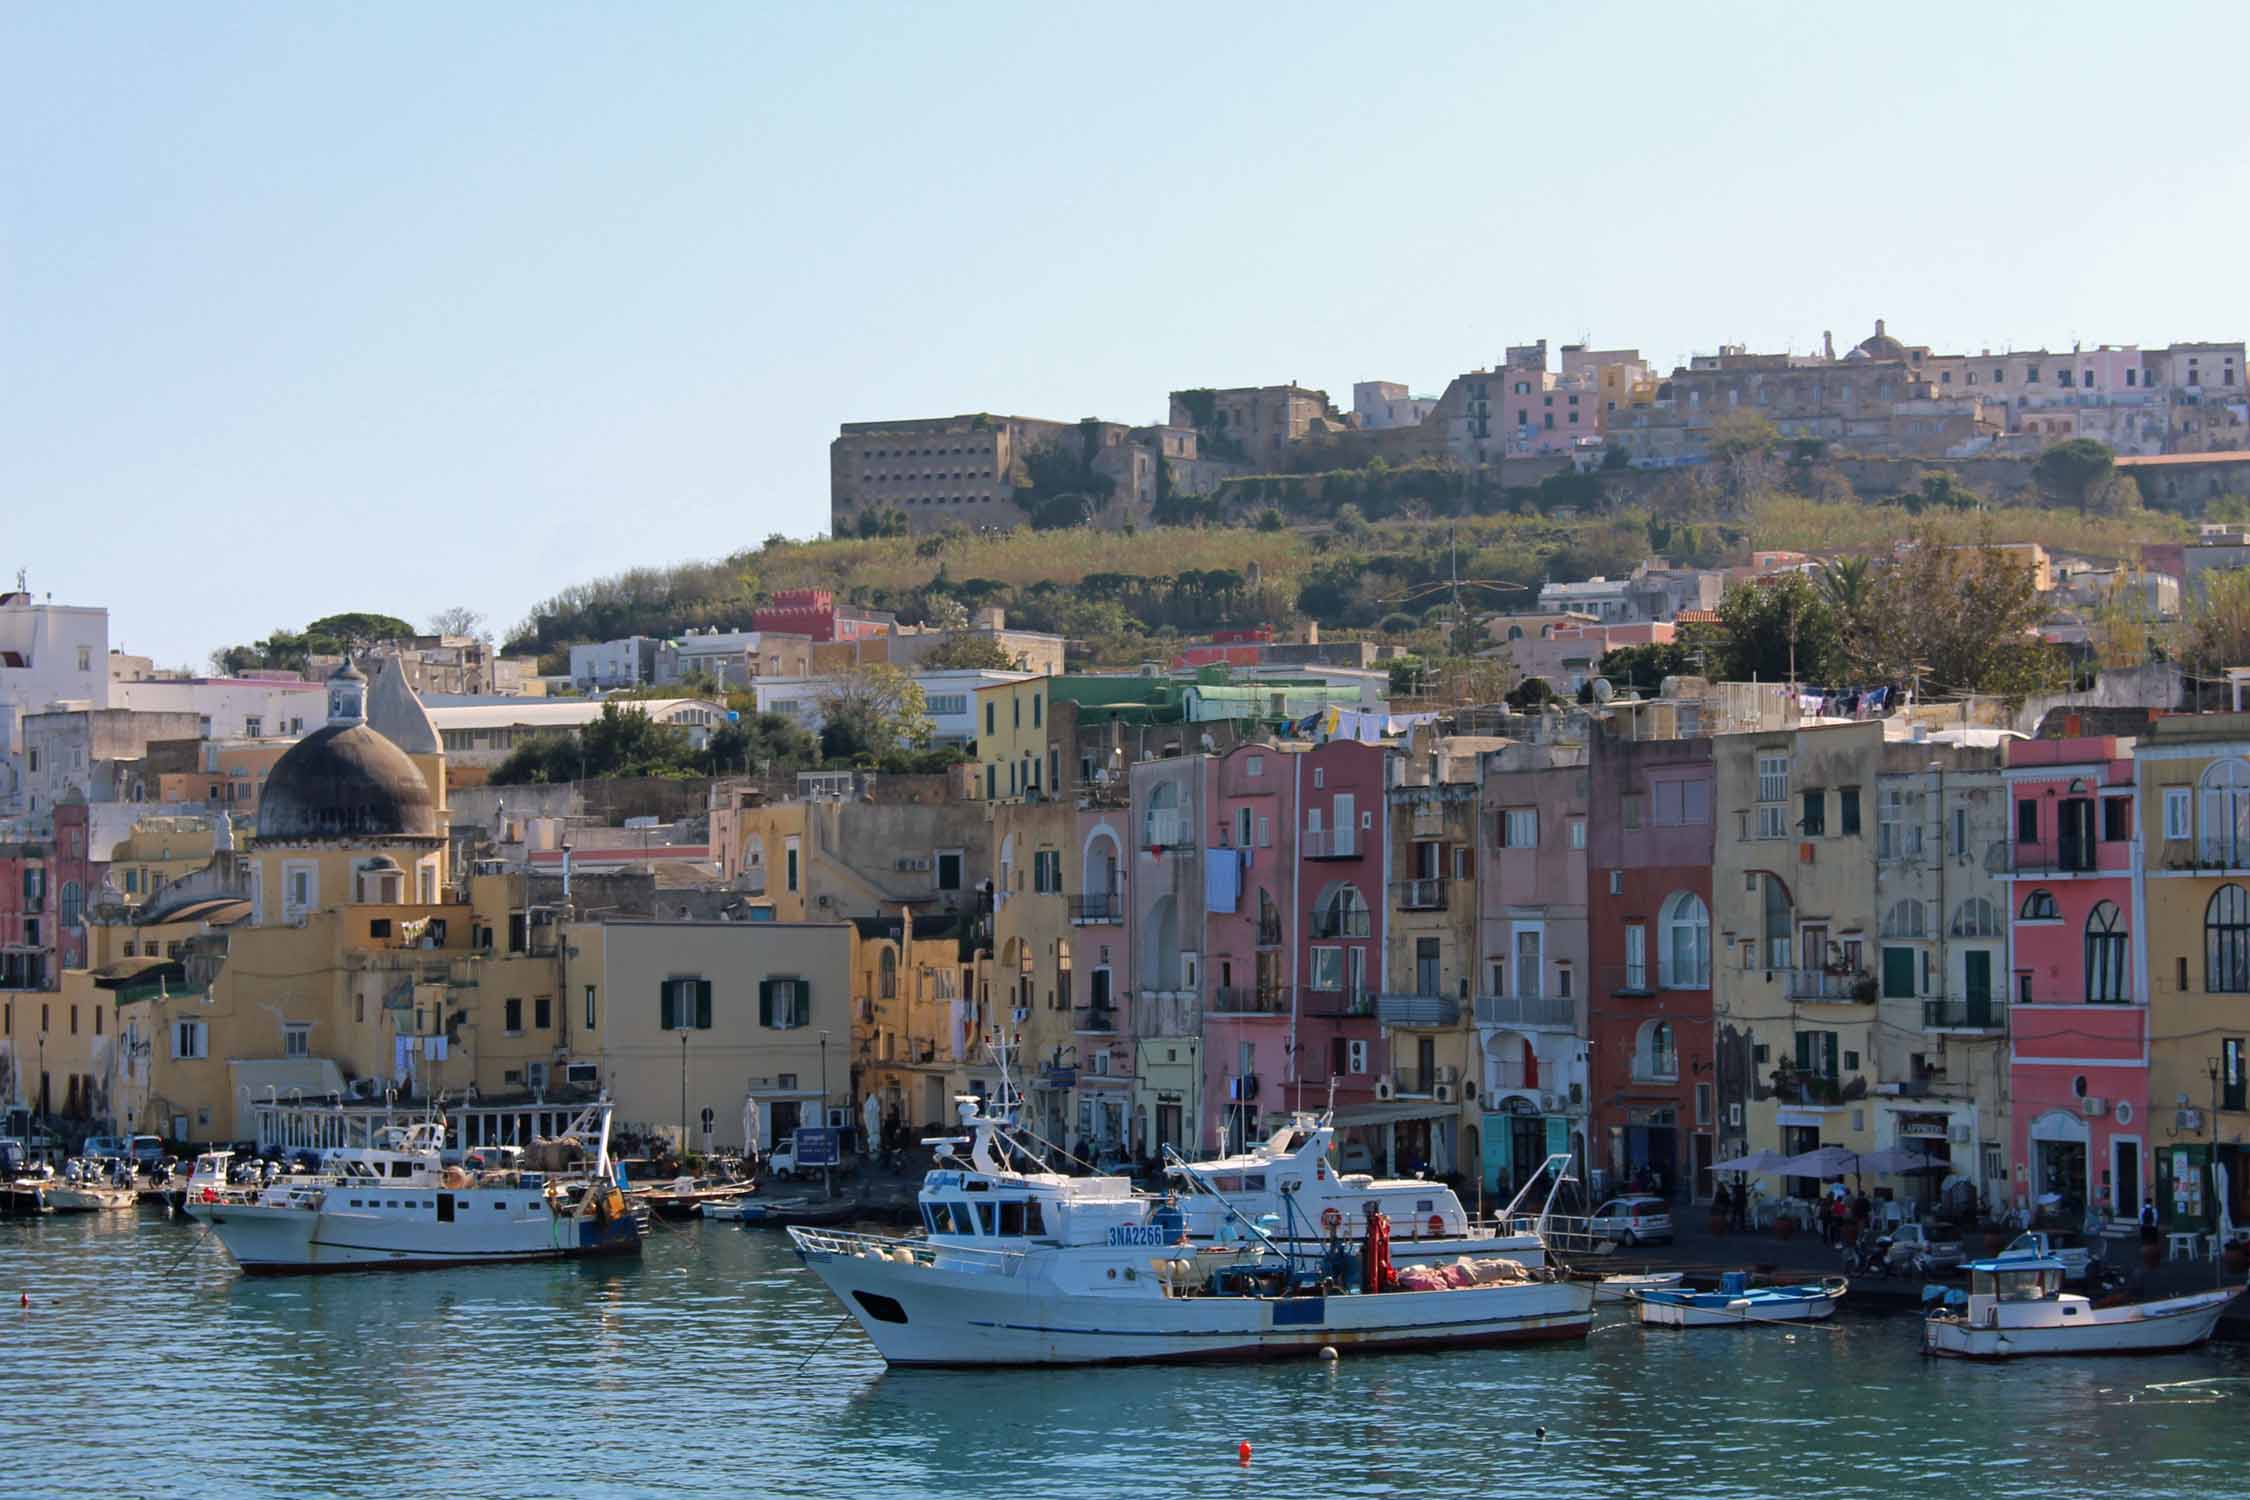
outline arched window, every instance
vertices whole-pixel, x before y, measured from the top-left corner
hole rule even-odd
[[[879,998],[892,999],[896,997],[898,964],[896,951],[886,944],[879,951]]]
[[[1982,897],[1972,897],[1959,905],[1954,911],[1949,930],[1951,936],[1965,938],[1997,938],[2002,934],[1998,912],[1993,903]]]
[[[1883,937],[1913,940],[1927,938],[1927,931],[1922,903],[1908,898],[1895,903],[1884,915],[1881,931]]]
[[[1674,892],[1660,913],[1660,984],[1666,989],[1702,989],[1710,987],[1710,921],[1707,906],[1691,891]]]
[[[1668,1021],[1654,1020],[1643,1023],[1637,1034],[1632,1072],[1636,1081],[1674,1081],[1679,1075],[1673,1028]]]
[[[1315,913],[1314,934],[1315,938],[1365,938],[1370,934],[1369,913],[1363,897],[1354,884],[1340,883],[1323,892]]]
[[[2059,920],[2059,909],[2052,893],[2044,889],[2035,888],[2027,893],[2019,910],[2019,921],[2050,921]]]
[[[2129,1001],[2130,995],[2127,978],[2128,936],[2121,912],[2115,903],[2105,900],[2097,903],[2089,914],[2084,935],[2084,959],[2086,979],[2086,998],[2089,1002],[2114,1003]]]
[[[2203,863],[2234,867],[2250,859],[2250,771],[2241,760],[2231,759],[2212,762],[2199,782],[2199,856]]]
[[[60,921],[65,928],[76,928],[81,924],[83,905],[83,891],[79,882],[72,880],[63,883],[60,893]]]
[[[2211,993],[2250,993],[2250,894],[2241,886],[2230,882],[2214,892],[2206,908],[2206,945],[2207,991]]]

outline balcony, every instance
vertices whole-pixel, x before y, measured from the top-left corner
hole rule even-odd
[[[1375,994],[1362,990],[1321,990],[1307,989],[1300,995],[1300,1008],[1304,1015],[1324,1017],[1370,1017],[1376,1013]]]
[[[1309,860],[1336,860],[1357,859],[1361,854],[1356,837],[1357,829],[1343,828],[1306,830],[1300,837],[1299,852],[1301,858]]]
[[[1393,904],[1401,911],[1444,911],[1447,906],[1449,881],[1442,876],[1392,882]]]
[[[1787,971],[1786,992],[1789,999],[1832,1004],[1872,1004],[1877,997],[1873,977],[1865,972],[1854,971],[1834,972],[1823,969],[1796,969]]]
[[[1112,891],[1078,896],[1070,899],[1073,925],[1121,925],[1123,921],[1123,905],[1120,893]]]
[[[2009,844],[2005,846],[2008,855],[2007,874],[2045,878],[2061,878],[2102,873],[2096,845],[2086,840],[2069,840],[2057,847],[2040,844]]]
[[[1365,908],[1345,908],[1331,907],[1314,912],[1311,924],[1311,936],[1316,939],[1362,939],[1369,936],[1370,929],[1369,914]]]
[[[1142,820],[1140,848],[1153,852],[1190,848],[1194,846],[1193,830],[1184,813],[1176,809],[1159,809],[1148,812]]]
[[[1081,1034],[1114,1034],[1117,1029],[1117,1016],[1114,1006],[1089,1006],[1078,1008],[1074,1013],[1074,1029]]]
[[[1923,1029],[1930,1031],[1939,1031],[1996,1034],[2005,1031],[2005,1006],[1988,997],[1967,999],[1927,999],[1923,1001]]]
[[[1208,1014],[1216,1015],[1285,1015],[1290,1011],[1289,994],[1286,989],[1264,990],[1240,987],[1223,987],[1216,991]]]
[[[1481,1026],[1575,1030],[1577,1019],[1576,1000],[1569,996],[1523,995],[1479,995],[1474,1002],[1474,1020]]]
[[[1278,917],[1269,921],[1261,916],[1257,928],[1257,946],[1261,948],[1273,948],[1281,946],[1283,941],[1282,927]]]
[[[1376,997],[1376,1016],[1383,1024],[1391,1026],[1426,1027],[1449,1027],[1457,1024],[1460,1017],[1460,1003],[1452,996],[1412,994],[1381,994]]]

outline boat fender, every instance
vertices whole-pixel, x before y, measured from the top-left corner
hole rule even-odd
[[[217,1202],[217,1194],[213,1188],[206,1186],[201,1190],[200,1201],[206,1204]]]

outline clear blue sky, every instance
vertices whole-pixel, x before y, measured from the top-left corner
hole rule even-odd
[[[1347,400],[1353,379],[1396,378],[1427,391],[1533,337],[1634,345],[1667,365],[1723,341],[1809,349],[1827,328],[1849,343],[1883,315],[1896,335],[1946,348],[2240,337],[2250,141],[2242,127],[2250,4],[2140,6],[1425,4],[1417,7],[532,5],[13,5],[0,12],[0,569],[63,601],[109,605],[113,641],[173,664],[339,608],[424,616],[466,602],[504,631],[564,584],[825,527],[827,444],[840,421],[982,409],[1151,421],[1172,386],[1300,380]]]

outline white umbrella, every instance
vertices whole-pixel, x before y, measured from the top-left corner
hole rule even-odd
[[[871,1091],[865,1098],[863,1106],[863,1117],[865,1132],[863,1152],[872,1153],[879,1149],[881,1138],[881,1107],[875,1094]]]
[[[2232,1240],[2234,1228],[2229,1207],[2229,1179],[2228,1168],[2214,1160],[2213,1168],[2214,1190],[2217,1201],[2218,1213],[2219,1242],[2223,1245]]]
[[[1855,1174],[1862,1170],[1860,1154],[1836,1146],[1826,1146],[1789,1159],[1773,1170],[1784,1176],[1812,1177],[1824,1180]]]
[[[758,1123],[759,1119],[757,1102],[754,1096],[746,1095],[742,1110],[742,1119],[745,1155],[753,1155],[757,1149],[759,1140]]]
[[[1867,1154],[1859,1159],[1858,1171],[1875,1175],[1905,1175],[1927,1172],[1950,1172],[1951,1164],[1910,1148],[1893,1146]]]
[[[1714,1162],[1710,1169],[1714,1172],[1739,1173],[1750,1175],[1770,1175],[1779,1171],[1787,1159],[1776,1152],[1761,1149],[1739,1157]]]

